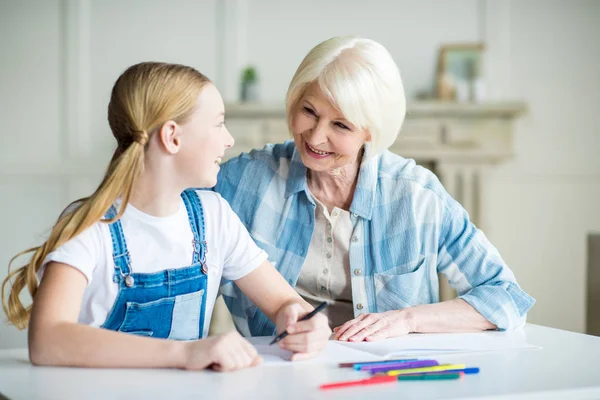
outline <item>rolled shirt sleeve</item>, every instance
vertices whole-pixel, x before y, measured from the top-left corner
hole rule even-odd
[[[475,308],[482,316],[502,330],[515,329],[525,324],[526,314],[536,301],[521,289],[513,273],[502,259],[497,249],[491,244],[482,231],[476,228],[474,224],[470,222],[467,212],[455,201],[448,196],[441,230],[437,269],[447,277],[452,287],[456,289],[459,297]]]

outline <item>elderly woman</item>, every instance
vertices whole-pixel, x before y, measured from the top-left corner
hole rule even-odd
[[[514,328],[522,325],[534,300],[521,289],[496,249],[470,221],[466,212],[444,189],[433,173],[387,150],[397,137],[405,116],[405,96],[399,71],[388,51],[380,44],[364,38],[336,37],[314,47],[301,63],[290,84],[286,101],[287,122],[293,140],[240,155],[222,165],[216,190],[229,202],[259,246],[267,252],[271,261],[290,284],[310,303],[329,302],[326,312],[338,340],[349,341],[377,340],[417,332],[450,332]],[[222,292],[238,329],[246,335],[272,335],[276,327],[230,282],[224,282]],[[443,273],[458,293],[458,298],[440,303],[438,273]]]

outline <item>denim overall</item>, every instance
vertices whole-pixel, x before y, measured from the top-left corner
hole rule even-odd
[[[205,310],[207,286],[207,275],[205,230],[202,206],[195,190],[189,190],[182,193],[194,239],[192,243],[193,254],[191,266],[151,273],[134,273],[131,268],[131,261],[120,221],[109,224],[113,247],[114,272],[113,280],[120,288],[114,304],[102,328],[146,336],[182,340],[194,340],[202,337],[205,318]],[[106,214],[104,218],[112,218],[118,213],[113,205]]]

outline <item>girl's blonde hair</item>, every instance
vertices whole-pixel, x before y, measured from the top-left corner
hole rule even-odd
[[[20,292],[27,286],[29,292],[34,299],[38,286],[37,273],[49,253],[99,221],[112,223],[121,217],[128,203],[134,185],[143,170],[146,144],[154,133],[160,130],[164,123],[171,120],[180,124],[185,122],[193,112],[199,95],[204,86],[210,82],[208,78],[193,68],[181,65],[149,62],[132,65],[118,78],[113,88],[108,108],[108,119],[111,130],[117,142],[117,146],[103,179],[99,186],[91,196],[78,200],[61,215],[52,229],[48,239],[41,246],[27,249],[13,257],[9,264],[9,274],[2,284],[2,304],[9,321],[21,330],[27,327],[31,311],[31,305],[25,307],[19,299]],[[12,272],[10,268],[15,259],[30,252],[34,253],[28,264]],[[117,198],[122,198],[120,210],[113,219],[106,220],[102,218]],[[10,293],[7,301],[4,293],[9,287]]]
[[[370,39],[348,36],[331,38],[315,46],[304,58],[291,81],[286,98],[286,111],[288,128],[290,132],[294,112],[308,85],[317,82],[323,92],[348,121],[354,125],[369,130],[372,140],[366,144],[367,156],[378,154],[389,148],[395,140],[404,121],[406,110],[406,103],[403,85],[399,70],[392,57],[385,47]]]

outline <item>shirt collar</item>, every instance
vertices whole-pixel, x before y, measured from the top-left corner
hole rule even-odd
[[[353,199],[349,211],[371,221],[373,208],[375,203],[375,198],[377,187],[377,183],[379,159],[379,155],[375,155],[367,159],[363,159],[359,172],[358,180]]]
[[[301,191],[306,191],[308,194],[308,190],[306,177],[307,173],[307,169],[302,162],[299,151],[294,144],[294,149],[290,165],[289,175],[287,181],[285,194],[286,198]]]

